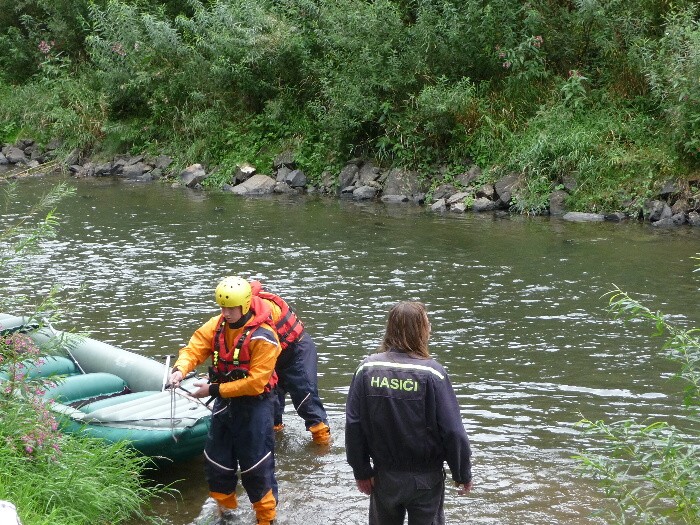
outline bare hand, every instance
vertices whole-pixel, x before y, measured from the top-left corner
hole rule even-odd
[[[169,384],[170,384],[172,388],[177,388],[182,380],[183,379],[183,375],[181,371],[177,370],[176,371],[170,374],[169,380]]]
[[[369,479],[361,480],[356,480],[356,485],[359,491],[364,494],[369,495],[372,493],[372,489],[374,484],[374,477]]]
[[[194,397],[199,398],[210,397],[209,388],[210,384],[206,382],[195,382],[193,385],[196,389],[189,393]]]
[[[463,496],[469,493],[473,488],[473,483],[471,480],[469,483],[463,484],[457,484],[458,490],[458,494],[462,496]]]

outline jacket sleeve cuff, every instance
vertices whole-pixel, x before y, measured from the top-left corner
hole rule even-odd
[[[466,478],[467,479],[461,479],[459,480],[454,477],[452,478],[454,482],[460,484],[465,485],[472,481],[472,476],[471,471]]]
[[[209,395],[215,397],[222,397],[220,396],[220,392],[219,390],[220,386],[218,383],[214,383],[209,385]]]
[[[353,469],[353,475],[356,480],[364,480],[372,478],[375,474],[371,466],[367,466],[360,469]]]

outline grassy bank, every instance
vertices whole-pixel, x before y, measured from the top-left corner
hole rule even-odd
[[[300,166],[313,180],[329,169],[335,175],[350,157],[367,156],[385,165],[417,169],[434,187],[476,162],[483,170],[483,182],[493,181],[509,171],[524,175],[527,188],[515,203],[518,212],[541,213],[547,195],[569,178],[577,181],[567,206],[578,211],[634,210],[669,179],[684,185],[699,176],[700,146],[700,34],[697,2],[652,0],[524,3],[514,0],[331,1],[327,0],[185,1],[0,1],[0,137],[8,143],[23,135],[45,141],[61,137],[66,151],[74,148],[108,157],[117,153],[169,153],[182,165],[198,161],[217,169],[218,183],[226,181],[237,163],[250,162],[266,170],[275,154],[291,148]]]
[[[164,496],[169,492],[163,487],[150,485],[143,476],[149,468],[155,468],[150,459],[140,455],[125,443],[110,444],[101,440],[72,435],[63,435],[49,403],[42,398],[47,385],[47,379],[32,378],[27,373],[29,363],[39,364],[45,357],[28,336],[18,333],[0,335],[0,453],[0,499],[14,503],[24,525],[74,525],[102,523],[123,523],[135,517],[144,522],[159,522],[146,515],[153,497]]]
[[[32,378],[28,372],[30,363],[39,363],[44,357],[43,350],[37,347],[28,336],[18,333],[5,333],[0,322],[0,499],[14,503],[24,525],[84,525],[125,523],[130,519],[138,519],[143,523],[157,523],[158,519],[147,515],[154,498],[169,497],[173,492],[165,487],[154,485],[143,476],[153,465],[150,460],[123,444],[110,444],[100,440],[64,435],[60,432],[58,422],[43,396],[46,388],[45,379]],[[58,223],[56,207],[63,198],[73,194],[73,190],[65,185],[57,185],[35,204],[28,207],[15,201],[14,184],[5,184],[0,187],[5,218],[0,231],[0,312],[31,313],[37,318],[49,317],[58,309],[58,294],[55,288],[46,296],[23,296],[5,289],[11,284],[28,277],[22,272],[27,259],[41,252],[41,242],[55,236]]]

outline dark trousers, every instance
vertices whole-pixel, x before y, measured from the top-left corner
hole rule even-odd
[[[408,515],[408,525],[445,525],[444,509],[445,475],[443,470],[422,473],[398,471],[390,471],[379,469],[375,476],[374,485],[370,499],[369,518],[369,525],[403,525],[406,515]]]
[[[225,494],[232,494],[236,489],[239,467],[241,481],[252,504],[259,501],[271,490],[276,502],[278,496],[277,483],[275,476],[274,441],[274,433],[272,426],[274,397],[271,393],[261,396],[232,398],[228,400],[217,399],[214,405],[210,428],[205,448],[205,474],[210,491]]]
[[[277,395],[274,420],[274,424],[281,424],[285,401],[286,393],[290,394],[295,409],[298,414],[305,422],[307,431],[311,426],[321,422],[327,423],[327,414],[318,393],[317,378],[317,351],[316,346],[311,337],[304,331],[296,341],[283,350],[277,361],[276,370],[278,376]]]

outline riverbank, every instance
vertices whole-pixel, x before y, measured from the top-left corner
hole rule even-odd
[[[512,213],[526,189],[527,181],[523,174],[511,173],[494,180],[476,164],[466,165],[461,173],[447,178],[439,173],[432,175],[404,168],[386,168],[369,159],[356,158],[348,161],[338,173],[324,172],[315,184],[298,166],[293,151],[286,151],[277,155],[267,170],[245,163],[237,165],[230,175],[223,176],[216,167],[210,168],[198,163],[179,169],[170,156],[121,155],[108,159],[83,159],[77,151],[63,157],[58,154],[60,143],[56,141],[43,146],[30,139],[23,139],[11,144],[4,144],[0,152],[0,169],[7,172],[6,178],[41,175],[53,172],[67,171],[75,178],[98,177],[116,177],[140,183],[157,182],[200,191],[221,191],[247,197],[271,194],[295,194],[314,193],[336,198],[360,201],[380,201],[389,205],[417,205],[425,207],[436,213],[458,214],[471,213]],[[683,181],[669,180],[655,192],[632,197],[625,210],[581,211],[568,210],[567,199],[577,191],[578,183],[574,177],[566,177],[545,196],[547,205],[540,214],[549,215],[576,222],[592,222],[636,220],[646,222],[655,227],[664,228],[684,226],[700,227],[700,177]]]

